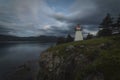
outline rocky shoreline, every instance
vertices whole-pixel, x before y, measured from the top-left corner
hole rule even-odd
[[[39,64],[38,60],[34,61],[29,61],[24,64],[17,67],[15,68],[17,69],[15,69],[11,72],[7,74],[5,80],[36,80],[37,75],[39,70]]]
[[[39,76],[41,76],[40,79],[37,80],[74,80],[74,79],[77,74],[76,75],[77,70],[81,70],[82,72],[82,68],[83,69],[87,66],[92,63],[92,60],[89,60],[86,55],[77,53],[74,52],[74,49],[75,47],[71,45],[67,47],[66,50],[67,51],[71,52],[67,54],[69,54],[69,56],[65,59],[64,57],[58,56],[54,54],[53,54],[50,52],[45,52],[41,54],[40,61],[40,72],[44,72],[39,74],[41,75]],[[104,80],[103,78],[103,74],[98,71],[94,71],[92,72],[90,73],[92,74],[88,74],[86,78],[86,75],[83,80]],[[78,47],[84,48],[83,46],[85,45],[83,45]],[[95,58],[96,58],[99,56],[97,55]]]
[[[120,37],[118,36],[114,36],[116,37],[109,37],[96,39],[86,40],[87,41],[74,42],[60,45],[49,48],[45,51],[40,54],[40,60],[35,62],[33,61],[19,67],[17,71],[9,77],[8,78],[7,80],[120,80],[120,44]]]
[[[120,46],[118,45],[119,43],[120,37],[110,37],[108,38],[103,38],[92,40],[90,40],[78,42],[69,43],[50,48],[42,53],[41,53],[39,62],[40,66],[39,74],[38,75],[37,80],[120,80],[120,76],[119,78],[120,72],[120,68],[119,70],[120,64]]]

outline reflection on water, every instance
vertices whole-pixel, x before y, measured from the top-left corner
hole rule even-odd
[[[38,60],[39,58],[40,52],[46,49],[50,46],[54,44],[51,43],[40,43],[42,44],[34,43],[29,44],[31,43],[23,43],[25,44],[19,43],[18,44],[16,43],[12,44],[12,43],[7,44],[9,43],[6,44],[0,44],[0,80],[1,80],[2,76],[3,78],[5,74],[11,72],[15,67],[25,63],[28,61]]]

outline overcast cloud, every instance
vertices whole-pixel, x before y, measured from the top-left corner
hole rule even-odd
[[[89,33],[96,34],[98,28],[97,28],[101,21],[107,13],[111,13],[113,17],[114,16],[118,16],[116,15],[120,14],[120,0],[0,0],[0,34],[6,34],[20,36],[30,36],[49,35],[53,35],[57,36],[60,35],[60,36],[68,34],[68,33],[73,34],[74,32],[74,28],[76,24],[81,24],[81,25],[83,28],[83,33],[85,34]]]

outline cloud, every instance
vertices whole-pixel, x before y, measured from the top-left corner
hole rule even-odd
[[[50,19],[48,15],[53,13],[52,9],[48,7],[46,3],[42,0],[11,0],[12,5],[11,3],[6,0],[4,1],[6,1],[8,5],[4,5],[0,6],[0,25],[4,26],[5,29],[9,28],[12,29],[9,33],[11,35],[26,36],[34,36],[32,35],[36,36],[41,35],[41,32],[39,31],[38,30],[42,29],[44,25],[53,23],[52,19]],[[22,34],[24,31],[25,35]],[[0,3],[0,4],[4,4],[2,3]],[[10,7],[12,8],[9,8]]]
[[[69,9],[69,14],[65,15],[66,14],[56,14],[52,17],[55,18],[57,20],[61,22],[67,22],[65,23],[74,25],[79,23],[80,24],[84,27],[83,33],[89,33],[89,32],[94,34],[98,31],[98,27],[100,23],[106,14],[109,13],[113,15],[111,16],[117,16],[120,12],[119,7],[120,7],[119,5],[120,1],[118,0],[108,0],[110,1],[106,0],[107,1],[101,0],[83,0],[85,1],[81,0],[76,0],[71,6]]]
[[[69,33],[72,34],[74,33],[74,27],[79,23],[84,28],[83,33],[85,34],[90,32],[94,34],[98,31],[98,26],[104,17],[107,13],[111,13],[114,16],[118,15],[120,13],[119,6],[120,1],[118,0],[105,0],[107,1],[101,0],[59,0],[0,0],[0,34],[5,34],[21,36],[30,36],[49,35],[64,35]]]

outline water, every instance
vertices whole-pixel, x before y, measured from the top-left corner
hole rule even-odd
[[[40,53],[52,45],[54,44],[52,43],[38,43],[40,44],[36,43],[7,43],[5,44],[0,44],[0,80],[4,80],[2,79],[6,76],[5,75],[9,73],[13,70],[18,66],[23,64],[29,61],[39,60],[40,54]]]

